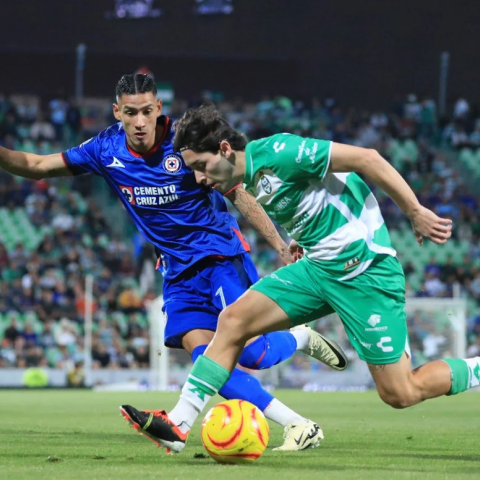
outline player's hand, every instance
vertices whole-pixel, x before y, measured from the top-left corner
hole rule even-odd
[[[452,234],[452,220],[439,217],[432,211],[422,206],[420,206],[410,218],[413,230],[418,243],[421,247],[423,243],[423,237],[425,237],[437,244],[445,244]]]
[[[293,240],[292,240],[289,246],[289,251],[293,259],[293,263],[299,260],[303,257],[304,253],[303,247],[300,246],[297,241]]]
[[[278,253],[284,265],[288,265],[294,263],[295,261],[290,251],[288,246],[284,245],[279,251],[278,249]]]

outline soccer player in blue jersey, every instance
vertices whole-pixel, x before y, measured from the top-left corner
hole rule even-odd
[[[0,148],[0,166],[10,173],[33,179],[91,173],[101,176],[117,194],[141,234],[155,246],[159,258],[157,267],[164,276],[164,312],[166,316],[165,343],[168,347],[186,349],[194,360],[204,352],[217,327],[217,318],[222,309],[233,302],[259,279],[248,252],[250,248],[241,235],[237,222],[228,212],[222,194],[211,188],[197,184],[194,173],[185,164],[180,153],[173,150],[171,120],[161,115],[162,105],[151,77],[138,74],[122,76],[116,87],[116,102],[113,106],[114,115],[119,122],[79,146],[57,154],[43,156]],[[346,368],[346,357],[338,346],[306,326],[289,331],[274,332],[258,337],[246,346],[239,362],[242,366],[252,369],[268,368],[288,358],[299,349],[338,370]],[[263,389],[256,378],[236,368],[230,379],[219,393],[227,399],[236,398],[250,401],[262,410],[268,418],[286,427],[286,440],[281,449],[294,450],[316,445],[323,436],[317,424],[300,416]],[[281,255],[285,263],[291,263],[289,250],[260,206],[239,185],[225,195]],[[144,434],[149,436],[148,427],[155,416],[162,415],[164,411],[142,412],[130,407],[121,411],[125,417]],[[289,433],[303,431],[305,441],[298,445]],[[191,426],[183,424],[178,426],[178,434],[186,439]]]

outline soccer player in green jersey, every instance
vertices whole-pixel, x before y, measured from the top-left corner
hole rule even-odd
[[[366,184],[356,173],[362,174],[391,197],[410,220],[419,246],[425,237],[438,244],[445,244],[451,235],[452,220],[441,218],[420,204],[414,193],[397,171],[374,150],[286,134],[278,134],[249,143],[223,119],[213,105],[206,105],[186,113],[176,126],[175,149],[182,151],[184,160],[195,172],[197,181],[225,193],[241,182],[263,207],[269,216],[284,228],[293,239],[291,249],[299,260],[260,280],[220,315],[216,334],[204,354],[197,359],[184,386],[178,403],[170,413],[163,413],[148,425],[149,431],[160,443],[174,451],[182,450],[185,444],[174,432],[183,421],[190,426],[209,400],[225,383],[236,364],[245,342],[252,337],[269,331],[285,329],[337,311],[349,338],[360,358],[367,362],[381,399],[394,408],[405,408],[434,397],[459,393],[480,384],[480,358],[435,360],[412,371],[405,312],[405,284],[403,271],[393,248],[376,199]]]

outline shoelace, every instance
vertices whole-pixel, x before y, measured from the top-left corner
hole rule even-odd
[[[167,413],[165,410],[144,410],[143,413],[151,413],[155,416],[153,417],[163,417],[163,418],[167,417],[166,419],[168,419]]]

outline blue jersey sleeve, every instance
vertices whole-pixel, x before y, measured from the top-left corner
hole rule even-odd
[[[96,136],[79,145],[62,153],[65,163],[74,175],[78,175],[86,173],[93,173],[101,175],[100,162],[100,154],[101,140],[100,136]]]

